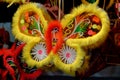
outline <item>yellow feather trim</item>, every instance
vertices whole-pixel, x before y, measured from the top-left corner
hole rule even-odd
[[[31,67],[37,66],[39,68],[43,67],[48,64],[53,60],[54,63],[56,67],[68,74],[72,75],[74,76],[76,71],[80,69],[82,69],[81,72],[83,72],[89,67],[88,64],[89,61],[86,58],[86,61],[84,65],[84,60],[86,55],[86,51],[83,49],[81,48],[84,47],[94,48],[96,47],[103,43],[107,37],[108,33],[110,29],[110,24],[108,16],[106,12],[100,8],[98,8],[95,4],[83,5],[83,4],[77,8],[74,9],[71,14],[66,15],[62,20],[61,22],[63,26],[64,29],[68,23],[74,18],[78,15],[79,15],[85,12],[89,12],[95,14],[98,18],[99,16],[102,26],[101,30],[97,33],[97,34],[90,37],[75,39],[70,39],[66,40],[65,46],[66,45],[67,45],[75,49],[76,51],[76,55],[75,60],[71,63],[68,64],[63,62],[60,58],[60,55],[58,54],[56,54],[51,51],[49,55],[44,59],[38,62],[39,61],[34,60],[30,54],[30,52],[35,44],[37,44],[40,40],[35,41],[36,39],[37,38],[33,37],[35,39],[29,38],[31,37],[33,36],[27,36],[23,34],[20,33],[21,36],[22,34],[22,36],[20,39],[18,35],[14,36],[21,40],[27,42],[26,46],[23,49],[23,58],[27,64]],[[15,30],[13,30],[14,35],[19,31],[15,32]],[[25,40],[27,39],[24,37],[28,37],[29,40]],[[44,25],[45,29],[47,29],[47,25],[46,28]],[[44,23],[44,22],[45,21],[41,22]],[[16,26],[15,24],[14,26]],[[25,39],[22,39],[23,38]]]
[[[30,42],[28,43],[27,43],[23,49],[23,55],[22,53],[23,58],[30,68],[31,67],[37,66],[35,67],[40,68],[44,67],[44,66],[49,64],[52,59],[52,54],[46,55],[48,56],[43,59],[39,61],[37,61],[33,59],[31,53],[30,55],[31,51],[35,45],[36,44],[38,43],[34,42]]]
[[[102,44],[105,40],[107,37],[110,30],[110,22],[109,18],[107,14],[104,10],[93,4],[85,5],[83,4],[81,5],[77,8],[74,9],[71,14],[66,15],[62,21],[61,23],[62,23],[64,29],[70,20],[71,20],[78,15],[79,15],[85,12],[89,12],[95,14],[98,18],[99,16],[102,26],[101,30],[95,35],[89,37],[76,39],[68,39],[67,42],[69,44],[74,44],[75,43],[80,45],[81,46],[93,48],[100,46],[100,44]]]
[[[24,3],[26,1],[24,0],[1,0],[8,3],[10,3],[14,1],[16,3],[20,3],[20,2]]]
[[[40,18],[42,25],[43,23],[43,28],[46,29],[47,27],[47,22],[44,17],[42,12],[41,9],[39,9],[35,3],[26,3],[28,4],[21,5],[18,9],[14,15],[12,23],[12,32],[16,39],[17,38],[19,40],[26,42],[28,42],[32,40],[36,42],[39,42],[40,41],[40,37],[38,35],[37,37],[29,35],[23,34],[20,30],[19,26],[20,22],[21,14],[23,14],[24,11],[33,11],[38,14],[38,15]]]
[[[74,62],[73,62],[70,64],[63,63],[58,54],[55,55],[54,59],[54,63],[57,68],[63,71],[68,74],[72,75],[73,77],[75,75],[75,71],[77,71],[77,69],[81,67],[84,61],[85,53],[84,49],[83,51],[81,47],[80,49],[80,46],[77,44],[72,44],[71,47],[74,47],[76,50],[76,56]],[[64,54],[64,53],[63,52],[63,54]]]
[[[6,7],[10,7],[12,4],[17,3],[25,3],[27,1],[25,0],[1,0],[1,1],[9,3],[10,4]]]
[[[67,15],[63,18],[61,22],[63,26],[64,29],[70,21],[77,16],[85,12],[94,14],[95,15],[100,18],[101,23],[102,27],[100,31],[95,35],[88,37],[76,39],[68,39],[66,40],[66,44],[72,47],[73,46],[75,45],[79,47],[76,47],[80,49],[81,50],[77,50],[81,52],[77,52],[77,54],[77,57],[75,62],[71,64],[65,64],[60,60],[58,56],[57,57],[54,61],[56,62],[54,62],[57,67],[65,72],[70,74],[73,71],[72,75],[77,69],[79,73],[84,74],[85,71],[87,71],[85,70],[89,68],[89,56],[85,58],[87,59],[84,61],[84,65],[83,63],[79,63],[80,59],[77,62],[77,60],[79,57],[80,55],[82,58],[86,56],[86,54],[84,50],[83,51],[82,47],[89,48],[95,48],[99,46],[104,42],[107,37],[110,30],[110,23],[109,18],[106,12],[102,9],[97,6],[95,5],[97,4],[91,4],[85,5],[83,4],[81,5],[77,8],[73,9],[72,13]],[[79,70],[78,67],[74,67],[77,66],[79,65]],[[75,65],[73,68],[73,64]],[[78,53],[82,53],[80,54],[78,54]],[[75,63],[76,62],[78,63]]]

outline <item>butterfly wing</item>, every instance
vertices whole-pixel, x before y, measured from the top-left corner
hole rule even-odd
[[[43,6],[40,5],[35,3],[29,3],[25,4],[21,6],[20,7],[15,14],[13,18],[13,29],[12,29],[14,36],[15,34],[16,39],[20,40],[21,41],[26,42],[26,44],[23,49],[22,57],[24,57],[21,59],[25,60],[25,63],[27,63],[29,67],[34,67],[35,65],[38,69],[39,68],[43,67],[50,63],[51,59],[52,59],[50,55],[47,54],[47,50],[46,47],[44,34],[46,29],[47,29],[47,21],[48,23],[51,19],[49,15],[47,13]]]
[[[72,13],[65,16],[63,20],[62,18],[61,24],[62,23],[64,38],[64,44],[62,48],[58,51],[58,55],[57,56],[54,60],[54,64],[60,69],[65,72],[70,74],[75,72],[77,69],[82,67],[86,54],[86,51],[82,48],[93,48],[98,46],[104,42],[107,36],[110,29],[109,28],[109,19],[107,15],[104,10],[101,9],[92,4],[88,4],[90,5],[81,5],[77,8],[74,9]]]
[[[107,37],[110,30],[110,23],[109,18],[106,12],[102,9],[93,4],[88,4],[90,5],[82,5],[76,9],[74,9],[72,13],[74,15],[70,18],[73,19],[75,18],[76,20],[77,21],[73,23],[79,23],[77,24],[76,24],[74,30],[71,35],[76,34],[77,34],[77,35],[76,39],[69,38],[67,41],[70,45],[71,42],[72,44],[76,43],[82,46],[88,47],[91,48],[97,47],[104,42]],[[67,24],[62,25],[65,26],[67,26]],[[82,14],[84,17],[81,18]],[[65,20],[62,21],[65,22]],[[81,17],[78,17],[79,16]]]
[[[27,4],[21,5],[18,9],[14,15],[12,25],[12,30],[13,34],[15,37],[17,39],[21,41],[28,42],[32,40],[38,42],[42,39],[40,38],[44,38],[43,36],[44,30],[45,30],[47,26],[47,22],[44,17],[41,9],[38,8],[37,4],[33,3],[29,3]]]

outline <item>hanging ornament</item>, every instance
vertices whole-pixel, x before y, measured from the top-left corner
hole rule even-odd
[[[29,3],[23,5],[19,7],[13,18],[13,22],[12,29],[14,35],[16,39],[17,39],[27,43],[26,44],[23,49],[22,57],[25,62],[26,63],[27,63],[29,67],[35,67],[44,69],[44,67],[50,64],[55,65],[55,67],[66,73],[71,75],[75,75],[75,72],[83,66],[87,52],[87,49],[90,49],[95,48],[101,45],[106,39],[110,29],[110,24],[108,16],[106,12],[102,9],[93,4],[83,5],[85,4],[83,4],[76,8],[70,13],[64,17],[61,21],[54,20],[48,23],[47,19],[43,16],[44,13],[42,12],[40,8],[37,7],[35,3]],[[83,49],[86,48],[86,51]]]
[[[15,3],[20,3],[18,4],[25,3],[26,3],[30,1],[31,0],[0,0],[0,2],[5,2],[10,4],[6,7],[8,8]]]

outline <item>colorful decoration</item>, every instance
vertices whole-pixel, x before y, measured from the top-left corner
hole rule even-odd
[[[32,50],[31,55],[33,56],[33,60],[34,58],[37,62],[38,61],[42,60],[47,57],[47,54],[44,54],[48,52],[46,52],[46,48],[45,43],[39,43],[39,44],[35,46]]]
[[[101,27],[101,23],[99,18],[96,16],[92,14],[88,13],[84,13],[84,14],[77,16],[71,21],[70,22],[71,25],[68,24],[68,26],[67,24],[64,30],[65,37],[74,38],[75,38],[76,35],[76,38],[81,38],[91,36],[96,34],[100,31]],[[75,27],[76,26],[76,28],[74,28],[75,29],[71,32],[70,33],[70,29],[73,29],[72,27]],[[76,23],[77,25],[73,25]],[[69,29],[69,33],[68,31]]]
[[[19,80],[23,80],[27,79],[34,80],[40,76],[42,72],[41,70],[36,68],[36,67],[31,68],[29,67],[28,66],[24,61],[24,59],[23,61],[20,53],[17,54],[15,54],[14,59],[16,65],[18,69],[19,74],[18,77],[19,75]]]
[[[19,46],[18,48],[14,49],[15,45],[16,44],[14,44],[11,49],[6,49],[4,48],[0,50],[1,55],[0,56],[3,56],[3,64],[6,69],[5,70],[6,73],[2,74],[4,73],[0,73],[1,76],[3,74],[4,77],[8,76],[7,75],[8,72],[11,76],[13,80],[16,80],[15,74],[15,70],[14,69],[15,65],[13,60],[15,59],[13,59],[15,54],[19,53],[24,45]],[[14,50],[15,50],[15,51],[14,52]],[[13,67],[12,67],[12,66],[13,66]]]
[[[20,80],[30,79],[34,79],[38,77],[41,73],[41,70],[37,69],[38,70],[29,69],[29,72],[23,71],[27,69],[27,65],[25,68],[23,64],[21,68],[21,64],[23,63],[19,63],[22,61],[18,60],[22,58],[18,58],[19,55],[21,51],[25,44],[22,44],[16,47],[16,46],[15,42],[12,47],[13,48],[7,49],[4,48],[0,50],[0,56],[3,56],[3,66],[6,68],[2,70],[3,69],[0,69],[1,71],[0,76],[1,74],[4,79],[5,77],[5,80],[6,80],[7,76],[8,73],[12,78],[12,80],[16,80],[18,75],[16,74],[20,74]],[[5,73],[2,72],[3,70],[4,72]]]
[[[26,63],[27,63],[29,67],[35,67],[39,68],[44,69],[44,67],[49,65],[53,65],[62,71],[69,74],[74,75],[77,70],[81,68],[84,63],[87,51],[87,49],[90,49],[95,48],[101,45],[105,40],[106,39],[110,29],[109,25],[110,25],[109,19],[107,13],[102,9],[93,4],[85,5],[83,4],[73,10],[70,14],[66,15],[65,16],[61,21],[54,21],[54,20],[48,23],[47,19],[44,17],[43,13],[40,8],[39,9],[35,3],[28,3],[19,7],[13,18],[13,22],[12,29],[15,38],[21,41],[26,42],[26,44],[23,49],[22,57],[25,62]],[[86,49],[86,50],[83,49],[87,48]]]
[[[20,6],[16,13],[15,14],[13,18],[13,22],[12,26],[14,27],[12,30],[13,33],[16,37],[18,39],[21,41],[28,42],[32,40],[36,41],[37,42],[41,40],[42,39],[38,36],[42,36],[40,37],[44,38],[43,35],[43,33],[47,26],[47,22],[44,17],[42,11],[43,10],[38,8],[36,3],[28,3],[30,4]]]
[[[0,2],[6,2],[10,4],[6,7],[10,7],[12,4],[17,3],[25,3],[30,1],[28,0],[1,0]]]

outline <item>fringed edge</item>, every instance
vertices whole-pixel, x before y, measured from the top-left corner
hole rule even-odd
[[[56,67],[66,73],[72,75],[70,76],[75,76],[75,73],[77,70],[78,69],[83,65],[84,60],[85,56],[85,52],[76,44],[71,45],[75,47],[77,52],[75,61],[71,64],[66,64],[61,61],[59,55],[57,54],[54,58],[54,63]]]
[[[14,4],[15,3],[22,3],[20,2],[25,3],[25,0],[14,0]],[[9,3],[13,2],[13,0],[1,0],[8,3]]]
[[[22,13],[25,11],[31,10],[35,12],[39,15],[41,22],[43,25],[44,29],[48,28],[47,27],[47,22],[44,17],[42,12],[41,9],[39,9],[35,3],[28,3],[26,4],[25,4],[19,7],[15,14],[14,13],[12,24],[12,32],[16,39],[26,42],[28,42],[32,40],[38,42],[40,41],[40,37],[37,37],[24,34],[20,31],[19,26],[19,21]]]
[[[94,35],[90,37],[83,38],[77,39],[69,39],[68,38],[67,43],[75,44],[74,43],[80,44],[78,45],[91,48],[94,48],[100,46],[106,39],[109,33],[110,29],[110,23],[109,18],[106,12],[102,9],[93,4],[85,5],[83,4],[81,5],[77,8],[73,9],[72,13],[65,16],[63,20],[61,22],[63,26],[63,29],[67,24],[68,22],[78,15],[82,14],[84,12],[89,12],[94,14],[100,18],[102,26],[101,30],[95,35]]]
[[[28,65],[29,67],[33,67],[36,66],[37,68],[41,68],[45,65],[49,64],[51,62],[52,58],[52,54],[50,54],[44,59],[38,62],[36,60],[32,59],[32,55],[31,57],[30,52],[34,45],[38,43],[35,42],[31,42],[27,43],[23,49],[23,53],[22,54],[23,58]]]

